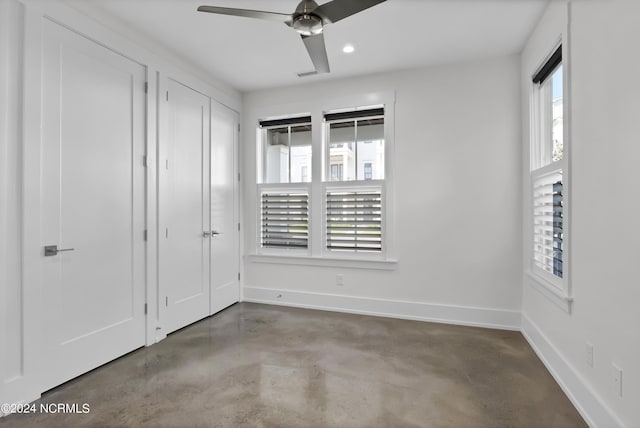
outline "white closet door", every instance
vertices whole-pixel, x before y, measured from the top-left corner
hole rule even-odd
[[[237,113],[221,105],[214,102],[212,106],[212,133],[211,160],[212,166],[211,181],[212,281],[211,312],[215,313],[239,301],[239,238],[238,223],[239,219],[237,194],[238,186],[237,166],[238,117]]]
[[[41,201],[43,296],[43,390],[55,386],[141,346],[145,344],[145,325],[144,302],[145,295],[144,190],[145,176],[141,160],[144,153],[145,119],[144,67],[54,23],[46,22],[43,29],[42,189]]]
[[[165,333],[169,333],[205,317],[210,314],[210,240],[208,236],[210,221],[209,208],[210,98],[172,79],[168,79],[167,94],[163,93],[166,105],[166,127],[160,155],[160,231],[159,235],[160,249],[160,308],[164,307],[163,314]]]

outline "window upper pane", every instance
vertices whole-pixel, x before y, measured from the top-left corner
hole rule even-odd
[[[329,154],[328,158],[329,166],[328,170],[329,174],[328,181],[379,180],[384,179],[384,150],[385,146],[384,135],[384,117],[375,117],[333,122],[329,123],[328,130],[328,138]]]
[[[266,183],[285,183],[289,181],[289,136],[288,127],[283,127],[279,128],[266,129],[266,139],[264,147],[265,167],[265,176],[264,178]]]
[[[563,156],[563,68],[561,64],[552,75],[551,80],[551,88],[552,118],[551,141],[552,145],[551,149],[553,162],[562,160]]]
[[[562,160],[564,156],[564,128],[563,113],[564,109],[563,68],[561,63],[551,70],[545,80],[535,84],[537,93],[535,99],[535,117],[532,123],[536,128],[531,147],[531,167],[532,171]]]
[[[357,180],[380,180],[384,179],[384,119],[380,118],[372,119],[358,120],[357,125],[357,162],[358,166],[357,171]]]
[[[291,131],[291,178],[290,182],[311,182],[312,139],[311,130],[311,124],[306,125],[292,126]]]
[[[356,124],[355,120],[345,122],[331,123],[329,126],[329,149],[330,181],[346,181],[355,180],[356,176],[356,156],[355,152]]]
[[[312,151],[311,146],[312,139],[311,128],[311,123],[268,128],[264,131],[263,158],[264,178],[263,183],[288,183],[311,182]]]

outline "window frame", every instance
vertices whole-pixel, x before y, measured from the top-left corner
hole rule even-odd
[[[525,274],[529,282],[565,311],[570,313],[572,304],[570,273],[570,230],[571,226],[570,211],[571,188],[570,161],[570,96],[569,65],[566,44],[559,40],[531,75],[530,84],[529,163],[527,172],[528,190],[528,208],[526,217],[528,230],[526,251],[527,259]],[[534,256],[534,185],[537,180],[554,173],[561,173],[563,189],[562,197],[563,269],[561,278],[537,266]],[[552,98],[551,89],[543,84],[549,79],[553,79],[553,74],[562,66],[563,106],[563,156],[561,160],[553,161],[552,157],[553,143]],[[535,82],[535,77],[552,58],[559,49],[562,54],[561,60],[542,82]],[[541,147],[547,143],[550,147]]]
[[[256,173],[256,187],[254,223],[256,227],[250,247],[255,248],[248,258],[252,262],[325,266],[351,267],[355,268],[393,270],[398,266],[395,256],[395,237],[393,183],[395,93],[391,91],[359,94],[338,98],[313,98],[301,103],[265,106],[249,113],[249,123],[255,123]],[[324,128],[324,113],[365,109],[371,106],[384,106],[385,111],[384,118],[384,187],[380,190],[384,197],[383,217],[384,227],[384,251],[379,254],[375,253],[338,254],[326,251],[324,235],[325,193],[327,186],[354,186],[355,182],[370,187],[377,184],[375,180],[365,180],[342,182],[326,182],[329,166],[325,161],[326,134]],[[257,123],[272,118],[297,117],[308,113],[312,118],[312,154],[311,181],[307,183],[260,183],[264,176],[262,168],[263,161],[261,131]],[[309,188],[309,247],[305,253],[289,249],[279,249],[261,248],[259,207],[261,193],[267,188],[282,191],[289,189]]]

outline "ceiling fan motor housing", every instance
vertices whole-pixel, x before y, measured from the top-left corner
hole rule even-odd
[[[293,15],[293,28],[300,34],[307,36],[316,35],[322,33],[323,27],[323,19],[312,12],[319,6],[314,0],[302,0],[298,5]]]
[[[293,24],[293,28],[299,33],[306,36],[316,35],[322,33],[323,27],[322,19],[314,15],[311,14],[307,15],[300,15],[294,18]]]

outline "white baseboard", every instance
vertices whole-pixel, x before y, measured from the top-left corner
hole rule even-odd
[[[242,296],[242,301],[341,312],[415,320],[519,331],[521,316],[519,311],[448,305],[369,298],[278,289],[252,287],[244,286]]]
[[[599,427],[603,428],[624,427],[624,425],[608,407],[593,391],[587,384],[582,377],[540,330],[527,316],[523,314],[521,331],[524,336],[543,363],[567,396],[590,427]]]

